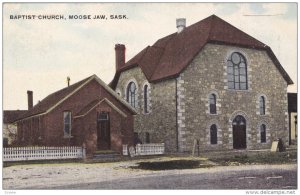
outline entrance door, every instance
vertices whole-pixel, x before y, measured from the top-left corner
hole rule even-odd
[[[247,147],[246,144],[246,121],[244,117],[240,115],[236,116],[232,123],[233,127],[233,148],[236,149],[245,149]]]
[[[109,150],[110,148],[110,126],[109,113],[107,112],[99,112],[101,113],[97,113],[97,148],[101,150]]]

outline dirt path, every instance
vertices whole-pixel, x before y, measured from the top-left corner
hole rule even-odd
[[[211,168],[204,168],[180,170],[152,171],[133,169],[127,167],[135,166],[137,161],[128,161],[126,162],[105,163],[93,164],[72,163],[60,164],[20,165],[3,168],[3,189],[44,189],[55,188],[61,186],[79,185],[85,183],[85,184],[90,183],[109,182],[115,180],[138,180],[138,178],[142,178],[154,176],[158,176],[188,174],[207,173],[211,174],[223,172],[225,174],[237,170],[262,170],[271,168],[290,171],[293,170],[297,170],[297,164],[275,165],[262,165],[240,166],[217,167]]]

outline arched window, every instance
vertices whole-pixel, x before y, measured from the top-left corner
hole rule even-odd
[[[149,113],[148,104],[148,100],[149,102],[148,98],[149,94],[148,93],[148,86],[147,83],[144,87],[144,113]]]
[[[211,124],[210,131],[210,143],[213,144],[217,144],[217,127],[214,123],[212,126]]]
[[[245,57],[241,54],[237,52],[233,52],[227,61],[227,71],[228,85],[228,89],[245,90],[247,90],[248,86],[247,85],[247,65]]]
[[[265,100],[264,96],[260,96],[259,101],[260,116],[261,115],[265,115]]]
[[[216,95],[214,94],[210,94],[209,97],[210,114],[216,114]]]
[[[261,142],[262,143],[266,143],[266,125],[264,124],[263,123],[260,127]]]
[[[137,106],[136,97],[137,93],[137,89],[135,84],[134,82],[130,82],[127,87],[127,101],[131,106],[135,108]]]

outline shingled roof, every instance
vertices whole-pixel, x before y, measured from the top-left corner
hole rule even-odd
[[[86,78],[74,84],[53,93],[49,95],[24,114],[22,115],[15,121],[14,122],[34,116],[38,115],[42,115],[47,113],[54,109],[57,106],[84,86],[91,81],[95,79],[99,84],[103,87],[118,100],[124,104],[134,115],[136,112],[126,101],[121,98],[109,87],[99,78],[95,75]]]
[[[11,123],[13,122],[21,116],[25,114],[28,111],[26,110],[4,110],[3,113],[3,123],[8,124],[6,123]]]
[[[232,45],[248,48],[252,48],[266,51],[288,84],[293,84],[293,82],[281,65],[276,57],[270,47],[259,41],[216,16],[213,15],[185,28],[182,32],[178,33],[177,32],[160,39],[152,46],[148,46],[130,60],[121,68],[117,70],[113,80],[110,85],[114,90],[115,88],[121,72],[134,67],[139,66],[142,70],[149,82],[156,82],[170,78],[175,78],[183,71],[185,67],[189,65],[193,59],[207,43],[212,43]]]

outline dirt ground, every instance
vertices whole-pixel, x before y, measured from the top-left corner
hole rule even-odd
[[[97,163],[93,164],[75,163],[47,164],[17,165],[3,168],[3,189],[7,190],[20,189],[44,189],[59,188],[59,186],[65,186],[85,184],[90,183],[109,182],[115,180],[139,180],[139,178],[146,178],[156,176],[179,175],[198,174],[202,173],[211,174],[223,172],[225,173],[243,169],[246,170],[263,170],[269,168],[278,168],[281,170],[297,170],[297,164],[274,165],[228,166],[218,166],[210,168],[202,168],[179,170],[173,170],[155,171],[135,169],[129,168],[135,166],[142,160],[134,160],[132,161],[105,163]]]

